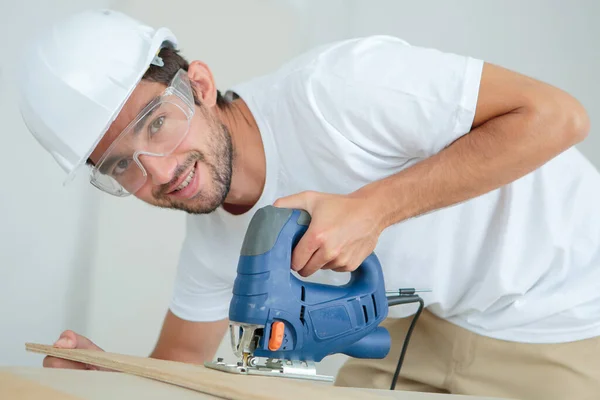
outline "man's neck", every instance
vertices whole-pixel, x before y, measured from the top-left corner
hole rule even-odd
[[[247,211],[257,202],[261,195],[265,184],[266,170],[265,154],[260,131],[250,110],[242,99],[238,98],[232,102],[227,110],[219,112],[219,117],[228,129],[231,135],[233,150],[233,167],[231,185],[223,208],[233,214],[241,214]]]

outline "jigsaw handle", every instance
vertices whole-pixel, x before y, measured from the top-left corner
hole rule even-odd
[[[272,250],[290,217],[294,211],[299,214],[296,223],[292,224],[293,232],[293,236],[298,238],[305,233],[311,220],[310,214],[303,210],[297,210],[285,208],[280,208],[272,206],[265,206],[257,211],[253,217],[248,227],[241,249],[241,256],[254,256],[266,253]]]

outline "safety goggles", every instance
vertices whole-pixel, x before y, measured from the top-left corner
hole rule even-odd
[[[167,156],[179,146],[187,134],[194,111],[194,98],[186,71],[181,69],[177,73],[165,91],[158,97],[151,101],[121,133],[102,156],[96,166],[92,168],[90,181],[94,186],[110,194],[121,197],[127,196],[136,192],[144,185],[147,179],[147,173],[140,158],[141,155],[156,157]]]

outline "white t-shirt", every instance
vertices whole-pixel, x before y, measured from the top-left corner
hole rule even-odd
[[[470,131],[476,105],[483,62],[473,58],[412,46],[397,38],[376,36],[338,42],[305,53],[273,73],[232,88],[248,103],[260,129],[266,152],[266,185],[258,203],[246,215],[234,216],[220,209],[208,215],[188,215],[187,232],[181,255],[171,307],[172,312],[185,320],[208,321],[226,318],[241,245],[251,217],[258,208],[271,204],[278,198],[305,190],[344,194],[400,171],[442,150],[462,135]],[[383,267],[387,290],[404,287],[430,288],[433,292],[421,294],[431,312],[473,332],[501,339],[528,342],[563,342],[600,335],[600,174],[574,147],[515,182],[474,199],[390,226],[381,235],[375,251]],[[337,284],[346,283],[349,274],[319,270],[312,280]],[[415,307],[397,306],[389,308],[391,318],[413,314]]]

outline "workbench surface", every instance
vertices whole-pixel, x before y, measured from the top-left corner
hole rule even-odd
[[[222,399],[217,397],[159,381],[119,372],[55,369],[36,367],[0,367],[0,399],[23,400],[35,399],[54,400],[101,400],[138,399],[151,400],[166,399],[189,400]],[[372,395],[378,397],[383,396],[390,399],[411,400],[495,400],[487,397],[464,396],[377,390],[346,388],[336,388],[340,393],[340,399],[348,392],[364,394],[365,400]],[[281,399],[290,397],[282,394]]]

